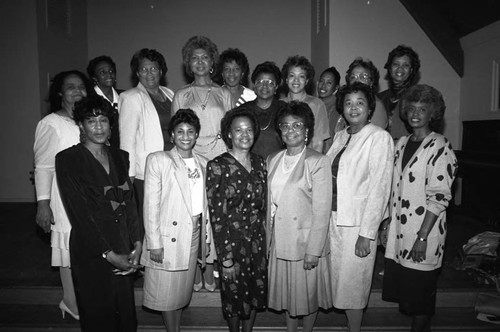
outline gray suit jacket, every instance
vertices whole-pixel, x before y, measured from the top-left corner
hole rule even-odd
[[[277,257],[286,260],[303,260],[306,253],[317,256],[323,256],[329,253],[328,232],[329,222],[331,213],[332,193],[332,181],[330,161],[327,157],[307,147],[286,183],[278,202],[274,217],[272,213],[272,184],[277,168],[281,166],[286,150],[283,150],[269,156],[267,160],[268,172],[268,202],[267,245],[270,249],[271,239],[274,239]]]

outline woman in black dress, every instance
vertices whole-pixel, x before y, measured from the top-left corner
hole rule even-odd
[[[243,331],[251,331],[257,310],[266,308],[267,292],[267,267],[265,241],[266,191],[267,193],[265,161],[262,157],[249,151],[259,134],[259,127],[253,112],[243,106],[239,108],[229,111],[221,121],[222,137],[229,150],[208,163],[207,168],[207,191],[209,211],[216,251],[219,262],[218,267],[221,278],[221,288],[222,310],[231,331],[240,331],[240,324],[243,320]]]
[[[70,239],[70,252],[72,264],[72,271],[82,331],[136,331],[137,325],[134,298],[132,273],[137,269],[142,246],[139,235],[137,210],[132,187],[128,174],[129,163],[127,153],[107,146],[113,114],[113,107],[100,96],[94,96],[75,104],[74,118],[80,129],[81,135],[81,143],[58,153],[56,157],[56,172],[62,199],[72,227]]]

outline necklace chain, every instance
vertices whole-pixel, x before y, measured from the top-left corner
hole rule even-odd
[[[209,88],[205,97],[205,99],[202,103],[202,100],[196,88],[192,82],[191,87],[194,89],[195,93],[200,101],[200,105],[203,112],[204,111],[208,103],[209,98],[212,90],[212,85],[210,84]]]

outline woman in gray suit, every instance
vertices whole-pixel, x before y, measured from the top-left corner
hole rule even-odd
[[[277,125],[286,149],[268,156],[268,218],[267,233],[270,256],[269,269],[269,308],[280,311],[286,311],[287,331],[298,331],[298,317],[303,317],[303,331],[312,331],[319,307],[326,309],[332,307],[329,268],[329,256],[328,231],[332,198],[332,189],[330,165],[328,158],[307,146],[314,134],[314,116],[307,103],[292,101],[277,114]]]

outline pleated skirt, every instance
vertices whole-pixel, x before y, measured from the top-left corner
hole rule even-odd
[[[195,274],[197,263],[197,259],[199,244],[200,228],[197,226],[193,228],[193,233],[190,252],[189,267],[187,270],[175,271],[170,271],[145,267],[143,291],[143,305],[148,308],[159,311],[171,311],[183,308],[189,304],[192,296]]]
[[[269,264],[269,290],[268,307],[275,310],[280,311],[286,310],[290,316],[301,316],[308,315],[315,312],[320,308],[327,309],[332,307],[332,296],[330,276],[330,260],[329,255],[320,258],[317,268],[309,270],[304,270],[304,260],[294,261],[290,261],[277,258],[274,246],[272,246]]]

